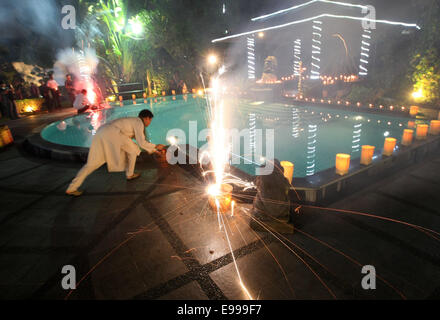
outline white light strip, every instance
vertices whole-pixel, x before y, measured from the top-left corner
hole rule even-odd
[[[364,53],[363,51],[370,51],[370,49],[365,48],[364,45],[368,47],[372,46],[371,45],[367,40],[368,38],[368,40],[372,39],[371,34],[372,36],[372,31],[368,29],[364,29],[363,32],[361,40],[361,45],[360,62],[360,66],[358,75],[361,76],[367,76],[368,74],[369,54]]]
[[[301,39],[296,39],[294,43],[294,75],[296,76],[300,76],[301,71],[300,73],[301,54]]]
[[[257,17],[250,19],[253,21],[255,21],[271,17],[272,16],[287,12],[301,8],[310,5],[314,3],[319,2],[337,5],[351,7],[356,7],[362,9],[366,9],[369,7],[360,5],[341,2],[325,0],[314,0],[295,6],[272,13]]]
[[[248,79],[254,80],[255,78],[255,38],[253,37],[248,37],[247,40],[248,63]]]
[[[320,66],[319,62],[321,61],[319,57],[320,57],[321,53],[321,41],[317,40],[322,38],[322,34],[319,32],[312,31],[312,42],[318,44],[320,45],[318,45],[312,44],[312,49],[316,49],[312,51],[312,61],[317,61],[317,63],[311,62],[311,73],[310,78],[313,79],[318,79],[320,75]],[[319,27],[316,25],[320,25],[322,26],[322,21],[316,20],[313,21],[312,29],[322,31],[322,27]]]
[[[299,128],[300,124],[300,119],[299,112],[298,108],[292,108],[292,137],[294,138],[298,138],[300,134]]]
[[[249,116],[249,132],[250,138],[249,140],[251,152],[251,162],[254,158],[256,153],[256,139],[255,141],[256,133],[256,114],[252,113],[250,113]]]
[[[213,43],[230,39],[252,34],[255,33],[273,30],[284,28],[290,26],[307,22],[326,17],[340,19],[344,19],[360,21],[366,21],[391,25],[404,26],[404,27],[422,29],[416,24],[411,24],[402,22],[398,22],[385,20],[380,20],[372,19],[364,17],[344,16],[331,14],[321,14],[321,15],[309,18],[298,20],[283,24],[265,28],[258,29],[251,31],[245,32],[238,34],[225,37],[219,38],[212,40],[212,44]]]
[[[315,174],[315,168],[316,146],[316,142],[317,142],[315,138],[317,137],[317,125],[308,125],[308,134],[309,132],[308,140],[308,144],[307,159],[306,174],[307,176],[311,176]]]

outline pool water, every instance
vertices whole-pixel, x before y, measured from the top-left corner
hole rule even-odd
[[[383,147],[385,137],[395,137],[399,143],[408,122],[406,118],[340,110],[315,106],[303,107],[230,98],[226,103],[228,109],[225,113],[226,127],[239,129],[263,129],[262,150],[266,149],[264,129],[274,129],[274,154],[276,158],[294,163],[294,177],[305,177],[334,166],[337,152],[351,154],[352,159],[360,157],[362,145],[374,145],[379,152]],[[117,118],[137,116],[140,110],[147,108],[151,110],[155,116],[153,121],[146,131],[148,139],[154,143],[167,144],[166,139],[169,130],[179,128],[189,137],[189,121],[197,121],[197,131],[207,128],[208,122],[206,100],[202,97],[191,95],[152,99],[148,99],[146,105],[143,100],[137,100],[137,105],[127,104],[123,107],[117,106],[90,114],[84,114],[53,123],[46,127],[41,134],[44,139],[57,144],[80,147],[89,147],[93,136],[100,126]],[[242,145],[239,157],[258,163],[265,152],[261,155],[244,154],[245,149]],[[255,175],[255,164],[245,164],[243,159],[240,164],[234,165],[250,174]],[[198,141],[197,148],[203,146],[207,141]]]

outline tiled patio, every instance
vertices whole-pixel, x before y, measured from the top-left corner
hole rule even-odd
[[[23,138],[45,123],[70,114],[68,110],[60,114],[35,116],[9,123],[17,143],[0,152],[0,207],[0,298],[64,299],[69,292],[61,288],[61,270],[64,265],[75,265],[78,280],[87,275],[68,299],[247,299],[246,295],[240,284],[224,230],[220,230],[217,216],[208,208],[203,183],[180,167],[159,168],[145,156],[140,157],[137,167],[143,178],[128,183],[122,174],[108,174],[104,167],[92,175],[84,184],[85,194],[78,199],[64,196],[64,190],[82,164],[37,158],[20,149]],[[403,296],[410,299],[440,298],[440,242],[413,228],[393,222],[326,209],[314,209],[303,207],[300,229],[293,234],[277,239],[268,233],[256,233],[250,229],[245,211],[238,208],[234,217],[224,217],[232,247],[243,282],[253,297],[260,299],[330,299],[334,296],[339,299],[399,299]],[[329,206],[334,208],[378,215],[408,222],[440,232],[440,210],[437,202],[440,191],[440,154],[385,179]],[[362,265],[374,265],[378,274],[377,289],[366,291],[361,288]],[[237,207],[250,207],[240,203]]]

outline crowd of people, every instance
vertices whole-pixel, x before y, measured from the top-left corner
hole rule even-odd
[[[8,84],[6,81],[0,81],[0,108],[1,116],[14,120],[19,118],[16,102],[18,100],[43,98],[45,107],[47,108],[48,112],[53,112],[62,108],[61,100],[62,96],[59,86],[52,73],[47,76],[39,81],[39,86],[34,83],[27,83],[21,79],[17,79]],[[64,85],[66,98],[70,103],[70,105],[77,109],[79,113],[85,112],[92,104],[86,99],[87,91],[83,90],[77,92],[72,76],[68,73]]]

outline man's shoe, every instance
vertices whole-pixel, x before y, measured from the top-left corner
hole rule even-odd
[[[128,177],[127,176],[127,181],[130,181],[138,178],[142,175],[139,173],[134,173],[132,176]]]
[[[70,196],[73,196],[78,197],[82,195],[83,193],[83,191],[79,191],[78,190],[74,191],[66,191],[66,194]]]

